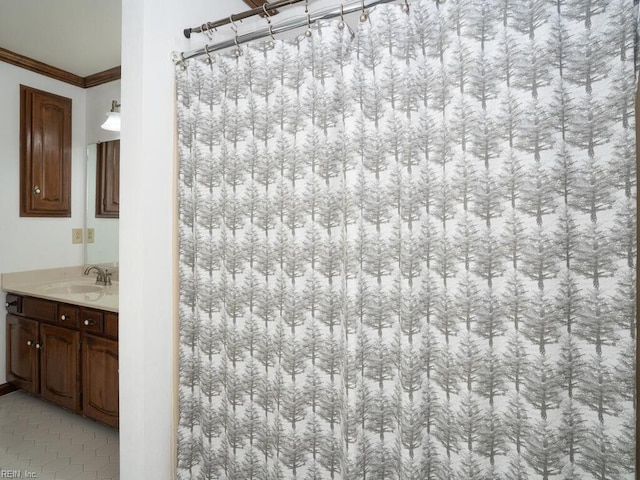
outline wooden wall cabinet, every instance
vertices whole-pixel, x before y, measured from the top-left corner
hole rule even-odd
[[[119,424],[118,349],[117,335],[119,314],[31,297],[24,297],[7,294],[7,381],[19,388],[80,414],[94,419],[116,428]]]
[[[120,148],[120,140],[103,142],[98,144],[97,153],[96,196],[96,209],[95,216],[98,218],[119,218],[119,170]]]
[[[71,217],[71,111],[72,103],[70,99],[21,85],[20,94],[20,217]]]

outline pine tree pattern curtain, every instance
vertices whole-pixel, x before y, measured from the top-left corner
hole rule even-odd
[[[634,476],[636,193],[634,98],[634,15],[632,1],[573,0],[451,0],[441,6],[432,1],[411,1],[408,14],[398,5],[377,6],[353,32],[332,21],[293,41],[259,42],[231,52],[189,62],[177,75],[179,141],[180,329],[178,478],[185,479],[630,479]]]

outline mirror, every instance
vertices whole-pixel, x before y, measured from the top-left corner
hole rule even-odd
[[[119,221],[118,217],[101,215],[99,208],[96,216],[96,194],[100,187],[98,183],[98,152],[101,144],[90,144],[87,148],[87,174],[86,183],[87,187],[86,196],[85,224],[86,232],[85,264],[105,264],[117,267],[119,259]],[[91,232],[93,232],[93,242],[91,242]],[[102,187],[103,192],[110,189]]]

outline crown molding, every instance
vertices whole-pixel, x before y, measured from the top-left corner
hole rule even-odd
[[[113,68],[91,75],[84,77],[84,88],[88,88],[96,86],[113,81],[121,79],[121,65]]]
[[[11,64],[30,71],[73,85],[82,88],[89,88],[113,81],[121,79],[121,67],[119,66],[86,77],[82,77],[39,61],[2,48],[0,48],[0,61]]]
[[[267,0],[243,0],[244,2],[245,3],[252,8],[254,8],[261,7],[264,3],[268,3]]]
[[[2,61],[17,66],[33,72],[41,74],[72,85],[84,88],[84,78],[58,68],[8,50],[0,48],[0,61]]]

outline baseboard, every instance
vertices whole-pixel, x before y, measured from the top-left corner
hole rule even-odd
[[[18,389],[13,385],[9,383],[3,383],[5,384],[0,384],[0,396],[10,393]]]

